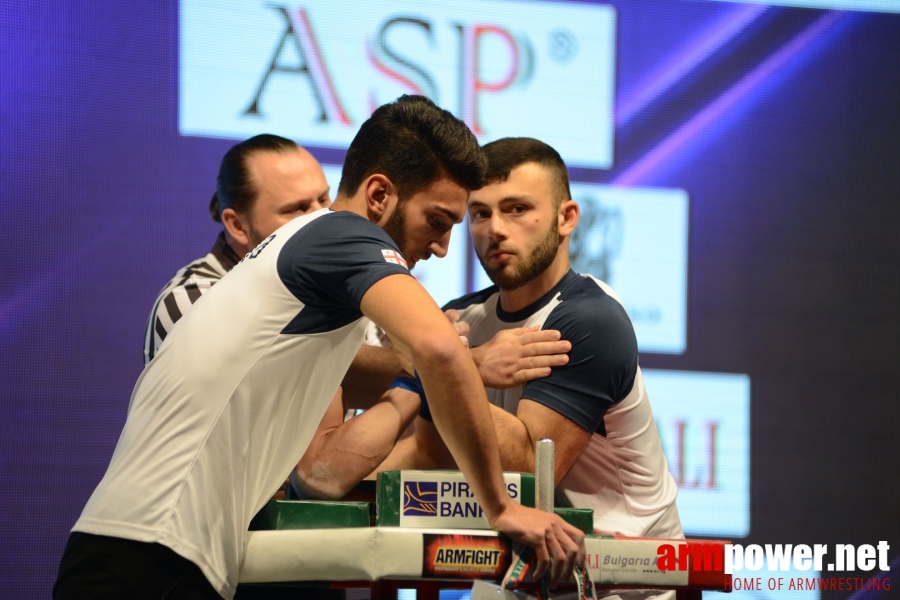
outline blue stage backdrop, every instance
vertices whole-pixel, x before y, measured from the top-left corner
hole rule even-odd
[[[573,239],[573,267],[604,279],[617,289],[635,326],[651,400],[671,469],[680,486],[679,506],[688,535],[722,537],[746,543],[891,543],[890,558],[900,555],[900,488],[896,475],[900,453],[900,284],[900,3],[880,0],[785,0],[778,5],[702,0],[611,0],[606,3],[538,0],[383,1],[193,0],[154,2],[7,0],[0,5],[0,535],[0,598],[47,598],[68,532],[109,463],[142,362],[143,328],[157,292],[179,267],[209,251],[218,229],[206,213],[220,158],[235,141],[266,131],[302,142],[321,161],[335,192],[345,148],[374,107],[405,93],[424,93],[465,120],[483,143],[505,136],[536,136],[556,146],[570,167],[573,197],[582,205],[582,222]],[[463,226],[456,228],[448,258],[419,264],[415,274],[440,303],[487,285]],[[824,599],[847,598],[847,591],[822,593]]]

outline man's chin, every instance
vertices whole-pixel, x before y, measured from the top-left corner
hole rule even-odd
[[[503,267],[503,268],[491,270],[490,271],[486,270],[485,271],[491,281],[501,289],[506,290],[514,289],[518,286],[511,268],[507,267]]]

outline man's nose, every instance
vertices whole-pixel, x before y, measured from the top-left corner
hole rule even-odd
[[[507,230],[506,223],[501,214],[496,214],[496,213],[490,217],[488,224],[488,233],[492,239],[505,239],[507,236]]]
[[[432,241],[429,245],[429,251],[438,258],[444,258],[448,252],[450,236],[450,232],[447,232],[446,234],[437,240]]]

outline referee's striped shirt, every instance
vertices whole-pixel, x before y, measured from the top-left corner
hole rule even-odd
[[[162,289],[155,302],[147,324],[144,343],[144,360],[145,366],[153,359],[162,343],[175,324],[192,306],[197,300],[239,262],[239,258],[227,243],[221,231],[212,249],[208,254],[190,263],[178,271],[172,280]]]

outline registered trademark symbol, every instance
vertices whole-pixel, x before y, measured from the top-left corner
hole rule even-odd
[[[578,52],[578,41],[574,34],[570,31],[564,28],[559,28],[550,32],[549,37],[549,44],[548,48],[549,54],[552,60],[560,64],[564,64],[570,62]]]

